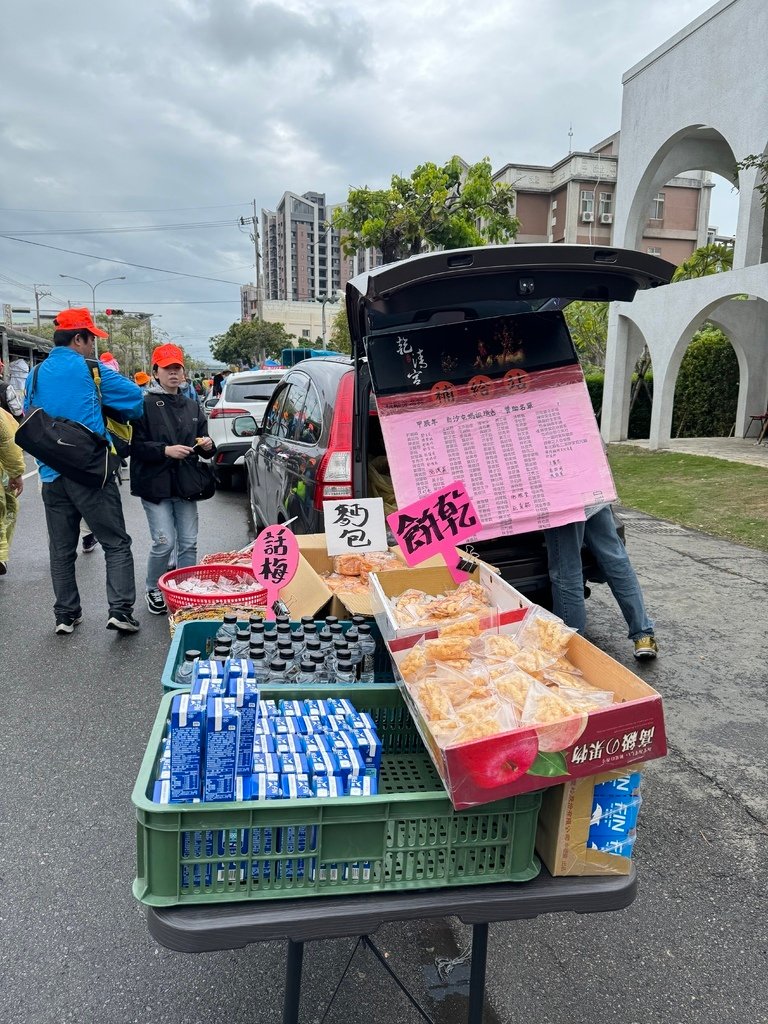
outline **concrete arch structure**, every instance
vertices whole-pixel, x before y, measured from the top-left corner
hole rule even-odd
[[[736,162],[753,153],[764,153],[768,144],[768,77],[764,72],[764,42],[768,35],[768,7],[763,0],[722,0],[626,73],[623,79],[621,162],[618,175],[614,243],[634,249],[640,243],[652,196],[671,178],[689,169],[707,170],[731,180]],[[738,356],[741,376],[735,433],[742,434],[749,414],[768,405],[768,226],[760,196],[755,190],[757,170],[739,172],[739,204],[733,271],[638,294],[633,304],[617,303],[610,316],[602,429],[606,441],[623,440],[627,435],[631,373],[644,343],[648,345],[655,373],[650,448],[661,448],[669,441],[675,385],[680,363],[691,337],[707,317],[723,324]],[[730,301],[740,293],[753,297],[750,302]]]

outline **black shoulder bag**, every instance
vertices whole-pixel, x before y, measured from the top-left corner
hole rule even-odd
[[[37,382],[38,365],[33,369],[29,395],[30,399],[29,411],[16,431],[15,440],[19,447],[62,476],[88,487],[101,490],[109,481],[120,464],[120,459],[105,436],[93,431],[81,423],[62,417],[53,417],[42,408],[34,406],[34,393]]]
[[[175,475],[175,488],[178,496],[185,500],[194,501],[202,501],[211,498],[216,492],[214,468],[209,464],[201,460],[197,454],[193,453],[183,460],[174,460],[172,469]],[[156,406],[165,422],[171,438],[175,437],[177,431],[167,407],[164,402],[156,402]]]

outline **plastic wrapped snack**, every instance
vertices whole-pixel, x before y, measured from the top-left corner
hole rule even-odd
[[[427,722],[453,717],[454,708],[451,700],[444,688],[438,680],[429,678],[411,685],[410,690]]]
[[[576,714],[576,710],[557,693],[545,686],[537,680],[533,680],[528,692],[521,718],[522,725],[547,725],[559,722]]]
[[[424,644],[425,655],[428,662],[444,661],[471,660],[470,650],[472,642],[469,637],[455,636],[446,636],[442,633],[436,638],[426,640]]]
[[[459,727],[454,739],[454,743],[464,743],[516,729],[519,723],[513,709],[509,704],[493,698],[483,701],[474,701],[456,712],[455,717]]]
[[[459,636],[474,637],[479,635],[482,628],[480,618],[476,615],[471,615],[448,623],[441,628],[440,633],[441,637],[454,636]]]
[[[614,703],[614,694],[610,691],[602,691],[592,687],[584,687],[576,688],[559,685],[557,689],[557,694],[562,699],[576,712],[589,712],[603,709],[610,706]]]
[[[345,553],[340,555],[335,556],[333,560],[333,572],[344,576],[359,576],[363,570],[363,565],[361,556],[356,553]]]
[[[399,670],[404,680],[408,683],[414,681],[426,666],[427,660],[423,641],[408,651],[399,664]]]
[[[525,671],[509,666],[505,673],[493,679],[493,684],[499,698],[514,705],[521,711],[525,707],[529,691],[536,680]]]
[[[558,657],[565,656],[572,637],[576,634],[577,630],[567,626],[561,619],[537,606],[533,606],[528,610],[517,635],[517,640],[523,646],[550,652]]]
[[[472,650],[475,655],[491,663],[507,665],[513,662],[515,666],[532,675],[539,675],[557,660],[557,656],[550,652],[533,647],[525,647],[509,636],[502,634],[487,634],[474,643]]]

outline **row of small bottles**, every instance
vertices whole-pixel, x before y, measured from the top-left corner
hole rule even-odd
[[[237,614],[227,613],[215,636],[211,657],[222,662],[230,658],[247,658],[253,662],[256,682],[261,685],[287,683],[303,684],[328,683],[350,684],[358,682],[371,683],[375,682],[374,667],[377,644],[369,624],[363,616],[355,615],[346,633],[336,616],[328,616],[323,623],[305,615],[294,630],[287,615],[278,616],[273,624],[257,616],[250,616],[248,627],[239,628]],[[191,683],[195,663],[202,655],[200,651],[188,649],[176,675],[176,683],[183,686]]]

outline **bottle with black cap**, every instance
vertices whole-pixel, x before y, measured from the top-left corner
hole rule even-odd
[[[318,652],[310,654],[309,659],[315,666],[315,681],[319,683],[325,683],[329,681],[325,668],[325,658],[323,654]]]
[[[270,684],[281,684],[287,682],[286,671],[287,665],[281,658],[274,658],[269,665],[269,680]]]
[[[300,663],[296,679],[296,682],[300,684],[312,684],[317,682],[317,667],[315,662],[310,658],[303,658]]]
[[[198,650],[190,649],[185,652],[184,660],[180,665],[175,677],[175,684],[182,686],[186,686],[191,685],[193,678],[195,664],[199,659],[202,653]]]
[[[236,638],[238,622],[237,614],[232,612],[228,612],[224,614],[222,624],[217,631],[215,639],[218,641],[223,641],[228,640],[232,643]]]
[[[355,681],[354,669],[350,652],[347,650],[339,653],[336,659],[335,669],[332,681],[342,685],[353,684]]]
[[[247,658],[251,635],[249,629],[248,628],[238,629],[234,643],[232,644],[231,653],[231,658]]]
[[[270,666],[263,649],[252,652],[250,656],[254,666],[254,672],[255,680],[258,686],[264,686],[270,682]]]

